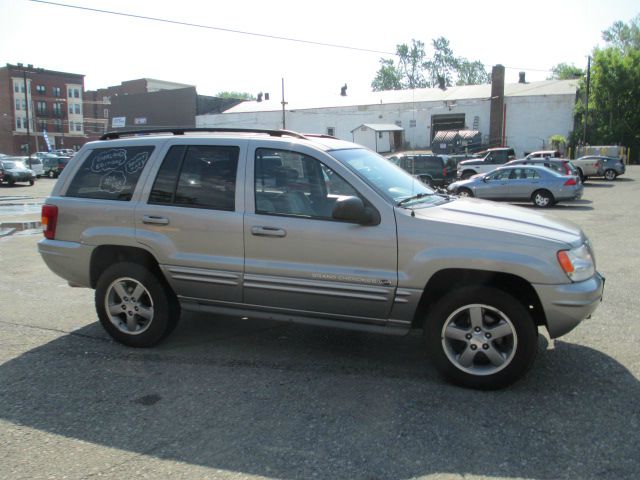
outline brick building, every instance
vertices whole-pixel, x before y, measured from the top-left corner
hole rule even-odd
[[[17,155],[25,152],[23,146],[28,146],[28,152],[44,151],[59,148],[69,148],[78,149],[88,140],[85,133],[83,100],[84,84],[84,75],[80,74],[52,71],[18,63],[17,65],[8,64],[0,69],[0,153]]]
[[[243,100],[213,97],[198,94],[195,86],[184,84],[147,78],[123,81],[120,85],[85,92],[86,131],[90,139],[97,139],[103,132],[115,130],[135,130],[164,127],[196,127],[196,116],[211,113],[220,113],[240,103]]]

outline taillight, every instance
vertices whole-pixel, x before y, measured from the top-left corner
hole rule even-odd
[[[57,222],[58,214],[58,207],[54,205],[48,205],[46,204],[42,206],[41,221],[45,238],[50,239],[55,239],[55,234]]]
[[[443,178],[446,178],[447,174],[447,168],[445,167],[443,167],[442,174]]]
[[[564,184],[564,186],[573,186],[578,184],[574,178],[569,178]]]

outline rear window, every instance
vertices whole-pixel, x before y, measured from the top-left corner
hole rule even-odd
[[[130,201],[140,176],[154,148],[150,146],[142,147],[106,148],[93,150],[83,162],[72,181],[65,196],[74,197],[126,201]]]

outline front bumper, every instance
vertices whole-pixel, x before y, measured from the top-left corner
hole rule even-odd
[[[581,321],[589,317],[599,305],[602,299],[605,280],[601,274],[597,273],[591,278],[582,282],[556,285],[533,284],[542,304],[546,318],[548,331],[551,338],[557,338],[567,333],[577,326]]]

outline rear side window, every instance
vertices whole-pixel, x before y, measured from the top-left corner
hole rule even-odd
[[[235,193],[237,166],[239,154],[239,147],[231,146],[174,146],[169,151],[162,164],[155,181],[149,199],[149,204],[163,204],[188,207],[231,211],[235,209]]]
[[[125,201],[130,201],[140,176],[154,148],[150,146],[140,147],[106,148],[93,150],[85,160],[73,179],[65,196],[73,197]]]

